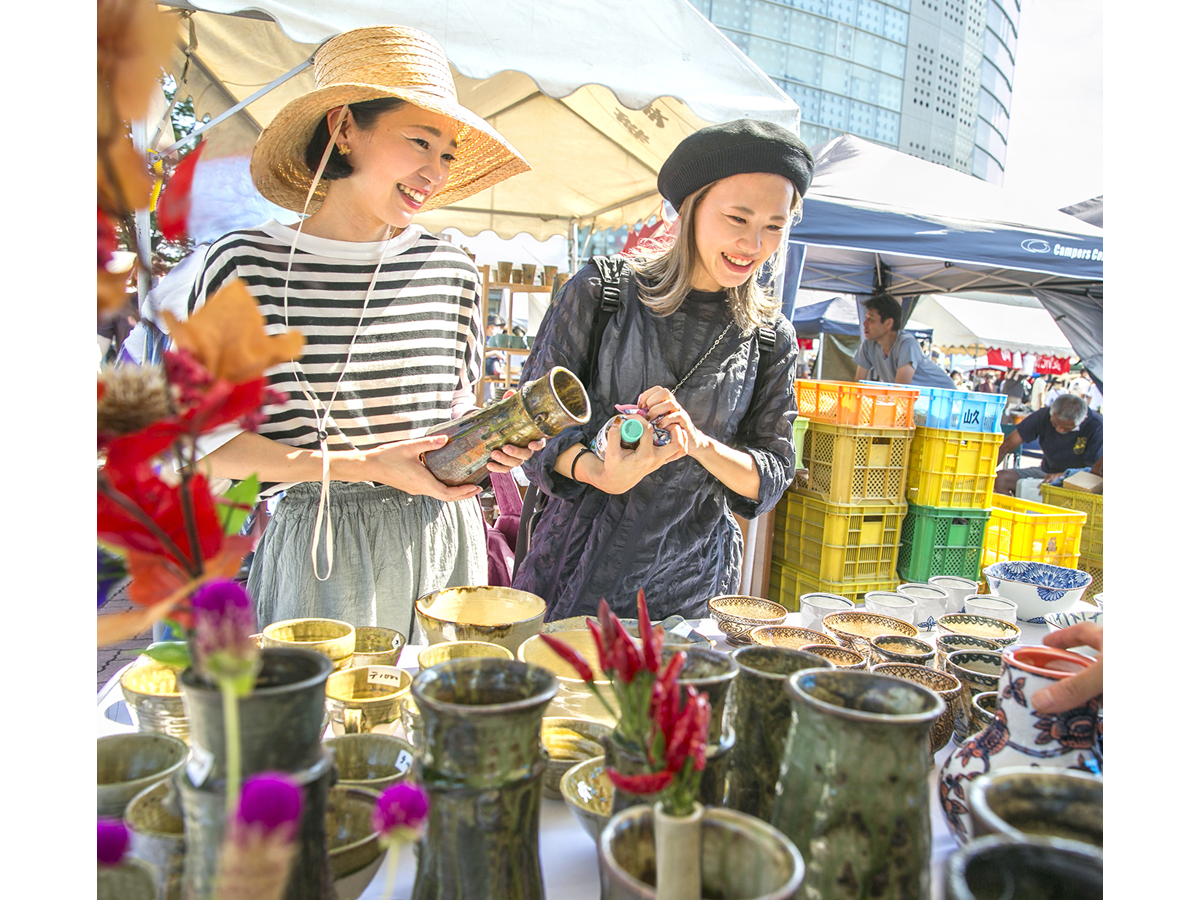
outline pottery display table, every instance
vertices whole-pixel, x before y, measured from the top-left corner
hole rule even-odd
[[[595,844],[575,819],[565,802],[543,799],[541,806],[540,833],[540,856],[544,879],[546,900],[588,900],[600,896],[599,867]],[[941,765],[957,746],[952,742],[936,755],[929,777],[932,841],[931,868],[932,900],[943,900],[946,861],[957,845],[947,826],[938,801],[938,775]],[[98,736],[134,731],[120,691],[118,672],[98,694]],[[361,896],[361,900],[409,900],[416,869],[412,848],[408,848],[402,858],[396,888],[388,898],[383,896],[386,867],[381,867]],[[692,624],[699,632],[713,639],[718,650],[733,651],[712,620],[706,619]],[[1019,622],[1022,632],[1021,643],[1040,644],[1048,628]],[[421,647],[404,647],[399,665],[416,675],[417,670],[416,656]]]

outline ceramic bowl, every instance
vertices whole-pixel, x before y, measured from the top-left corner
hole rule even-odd
[[[968,805],[976,837],[996,833],[1018,841],[1031,837],[1051,837],[1080,842],[1103,849],[1103,779],[1092,774],[1055,767],[1010,767],[982,774],[968,784]]]
[[[604,754],[604,741],[612,732],[612,726],[582,718],[556,717],[544,717],[540,741],[550,757],[542,781],[543,796],[550,799],[561,800],[560,784],[563,775],[579,763]]]
[[[999,695],[998,691],[989,691],[976,694],[970,699],[970,724],[971,730],[968,734],[976,733],[985,729],[994,720]]]
[[[1054,900],[1058,898],[1102,898],[1104,889],[1103,853],[1097,848],[1079,842],[1039,836],[1026,838],[1018,842],[995,834],[971,840],[952,854],[946,864],[946,900],[1006,897],[1022,900]]]
[[[1044,623],[1051,632],[1086,622],[1101,626],[1103,625],[1103,610],[1086,608],[1081,607],[1070,611],[1049,613],[1044,616]]]
[[[936,637],[937,657],[936,667],[944,671],[946,658],[950,652],[966,649],[1000,652],[1001,646],[994,641],[972,635],[951,633]]]
[[[497,644],[479,641],[447,641],[434,644],[422,649],[417,656],[419,671],[452,659],[473,658],[497,658],[514,660],[513,654],[504,647]]]
[[[401,633],[392,629],[376,626],[366,626],[355,628],[355,645],[350,666],[355,667],[370,665],[397,666],[406,639]]]
[[[751,644],[750,631],[756,627],[767,625],[782,625],[787,614],[787,609],[782,605],[769,600],[755,597],[735,595],[727,595],[712,598],[707,603],[713,619],[731,644]]]
[[[322,743],[331,751],[338,775],[337,784],[382,792],[410,777],[414,761],[415,751],[411,744],[401,738],[386,734],[361,733],[338,736],[326,740]]]
[[[129,802],[144,790],[170,777],[184,765],[188,754],[188,745],[177,738],[167,735],[147,732],[104,736],[97,739],[97,816],[109,818],[122,818]]]
[[[326,683],[326,706],[334,734],[372,733],[392,735],[400,725],[403,700],[409,692],[413,679],[410,673],[397,667],[381,666],[369,666],[341,670],[330,675]]]
[[[872,637],[870,643],[872,650],[871,661],[873,665],[888,663],[908,663],[924,666],[932,664],[936,653],[935,647],[927,641],[902,635],[889,635]]]
[[[1103,611],[1104,601],[1104,592],[1099,592],[1092,596],[1092,602],[1099,608]]]
[[[833,646],[837,646],[837,641],[823,633],[806,628],[783,625],[770,625],[754,628],[750,633],[752,643],[764,646],[772,646],[798,650],[813,643]]]
[[[187,743],[190,739],[189,725],[178,682],[182,669],[146,659],[125,670],[120,679],[121,690],[132,718],[139,732],[155,732],[171,735]]]
[[[870,642],[871,638],[887,634],[917,638],[919,630],[911,623],[889,616],[861,611],[849,611],[829,614],[822,622],[826,632],[833,636],[841,646],[854,650],[861,654],[865,659],[869,659],[872,650]]]
[[[311,650],[322,654],[332,661],[336,670],[350,667],[355,645],[355,628],[348,623],[336,620],[317,618],[303,618],[277,622],[264,627],[262,634],[262,648],[287,648]]]
[[[930,751],[931,757],[946,745],[954,732],[956,713],[961,715],[964,687],[956,677],[925,665],[919,665],[902,662],[886,662],[871,668],[873,674],[886,675],[917,683],[937,693],[945,703],[945,710],[932,727],[930,734]]]
[[[1020,628],[1012,623],[990,617],[964,613],[954,613],[939,618],[938,625],[942,632],[964,634],[984,638],[997,644],[1003,648],[1013,644],[1020,638]]]
[[[959,650],[948,654],[945,670],[963,682],[973,696],[981,692],[997,690],[1002,669],[1002,656],[1000,652],[991,651]]]
[[[1092,575],[1086,571],[1036,562],[996,562],[982,570],[991,591],[1017,603],[1017,619],[1035,624],[1042,624],[1045,613],[1065,611],[1075,606],[1092,582]]]
[[[504,587],[473,586],[448,588],[428,594],[418,599],[415,609],[417,619],[430,644],[446,641],[476,640],[499,644],[515,654],[523,642],[539,633],[545,618],[546,602],[534,594]]]
[[[560,657],[540,635],[535,635],[521,644],[517,651],[517,659],[522,662],[548,669],[563,683],[581,688],[585,683],[573,666]],[[599,652],[590,629],[558,631],[554,636],[572,647],[584,657],[595,676],[595,685],[607,685],[611,683],[604,675],[600,665]]]
[[[363,788],[335,784],[329,790],[326,807],[325,824],[329,862],[335,881],[360,871],[382,857],[383,849],[373,823],[373,818],[379,794]]]
[[[129,834],[128,856],[146,862],[154,871],[154,879],[159,891],[158,896],[171,899],[183,897],[184,891],[185,853],[184,823],[180,814],[178,796],[174,785],[169,781],[163,781],[142,791],[127,804],[124,817]]]
[[[800,649],[828,660],[836,667],[852,670],[866,670],[868,659],[862,654],[853,649],[841,646],[832,646],[825,644],[809,644]]]
[[[597,839],[612,815],[613,787],[607,774],[604,757],[600,756],[576,764],[564,773],[560,782],[560,793],[572,813],[593,840]]]

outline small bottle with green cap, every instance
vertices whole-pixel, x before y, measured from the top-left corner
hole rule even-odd
[[[639,419],[629,418],[623,421],[620,428],[620,445],[624,450],[633,451],[637,450],[644,431],[644,425]]]

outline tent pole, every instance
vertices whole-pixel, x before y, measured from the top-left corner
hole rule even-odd
[[[822,379],[825,350],[825,335],[823,332],[818,335],[818,347],[817,378],[818,380]]]
[[[139,308],[150,288],[151,267],[151,227],[149,206],[136,209],[134,216],[137,255],[139,263],[137,274],[137,291]],[[138,151],[148,162],[147,149],[147,122],[143,119],[131,121],[131,136],[133,144]]]
[[[573,276],[579,269],[578,250],[578,218],[573,218],[570,220],[569,243],[569,260],[570,272]]]

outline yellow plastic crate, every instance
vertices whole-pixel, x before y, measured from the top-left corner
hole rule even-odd
[[[815,592],[826,592],[843,596],[857,604],[862,603],[866,592],[880,590],[894,590],[899,582],[894,577],[873,582],[859,582],[851,583],[823,580],[812,573],[777,559],[772,558],[771,573],[766,597],[779,603],[790,611],[799,611],[799,598],[804,594]]]
[[[1041,490],[1043,501],[1049,504],[1087,513],[1087,521],[1082,531],[1081,556],[1096,560],[1103,560],[1103,495],[1090,493],[1067,488],[1042,485]]]
[[[981,564],[983,568],[997,561],[1035,561],[1076,569],[1079,558],[1083,526],[1088,514],[1050,505],[997,494],[993,497],[991,517],[985,532]]]
[[[806,489],[796,488],[803,493],[836,504],[879,503],[904,504],[910,450],[914,431],[908,429],[851,427],[812,421],[805,434],[802,456],[802,464],[808,471],[808,485]]]
[[[985,509],[991,506],[998,452],[1003,439],[1003,434],[926,428],[918,426],[915,430],[909,461],[907,481],[907,502],[929,507],[964,509]]]
[[[841,582],[877,581],[894,577],[902,527],[908,505],[874,504],[833,504],[789,490],[776,507],[773,556],[783,562],[808,571],[819,579]]]
[[[1082,596],[1085,602],[1095,604],[1094,595],[1103,592],[1103,564],[1101,559],[1093,559],[1081,555],[1077,568],[1086,571],[1093,576],[1093,580]]]
[[[797,379],[796,386],[799,415],[815,421],[849,426],[912,429],[915,425],[914,408],[920,393],[920,388],[909,389],[900,386],[806,379]]]

